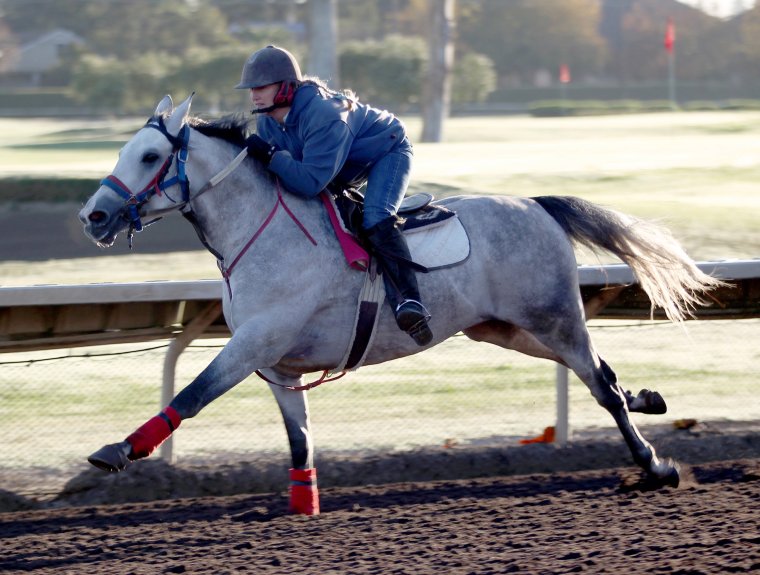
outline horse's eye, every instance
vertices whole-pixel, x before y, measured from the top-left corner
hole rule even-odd
[[[151,152],[145,154],[142,158],[142,163],[149,164],[156,162],[159,158],[158,154]]]

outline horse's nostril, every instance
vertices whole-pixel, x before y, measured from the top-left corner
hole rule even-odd
[[[107,215],[102,211],[94,211],[89,214],[88,218],[90,222],[95,223],[99,223],[107,219]]]

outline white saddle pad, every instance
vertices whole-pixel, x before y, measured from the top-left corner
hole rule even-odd
[[[461,262],[469,256],[470,250],[470,243],[466,230],[456,215],[439,223],[424,227],[408,230],[404,232],[413,261],[430,269],[436,269],[451,266]]]

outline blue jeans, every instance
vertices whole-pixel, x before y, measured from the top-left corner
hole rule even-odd
[[[405,137],[390,152],[375,163],[370,170],[364,195],[364,208],[363,225],[364,229],[368,229],[389,217],[395,215],[403,199],[409,184],[413,149],[409,140]]]

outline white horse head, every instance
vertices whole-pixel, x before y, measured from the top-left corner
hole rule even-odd
[[[110,246],[121,231],[142,229],[141,217],[148,211],[155,213],[177,208],[181,202],[186,201],[183,179],[188,180],[180,167],[180,157],[188,154],[188,132],[184,130],[189,115],[193,94],[185,100],[175,109],[171,98],[168,94],[158,104],[153,115],[146,124],[120,151],[118,161],[111,175],[101,181],[101,186],[78,214],[85,227],[85,233],[101,246]]]

